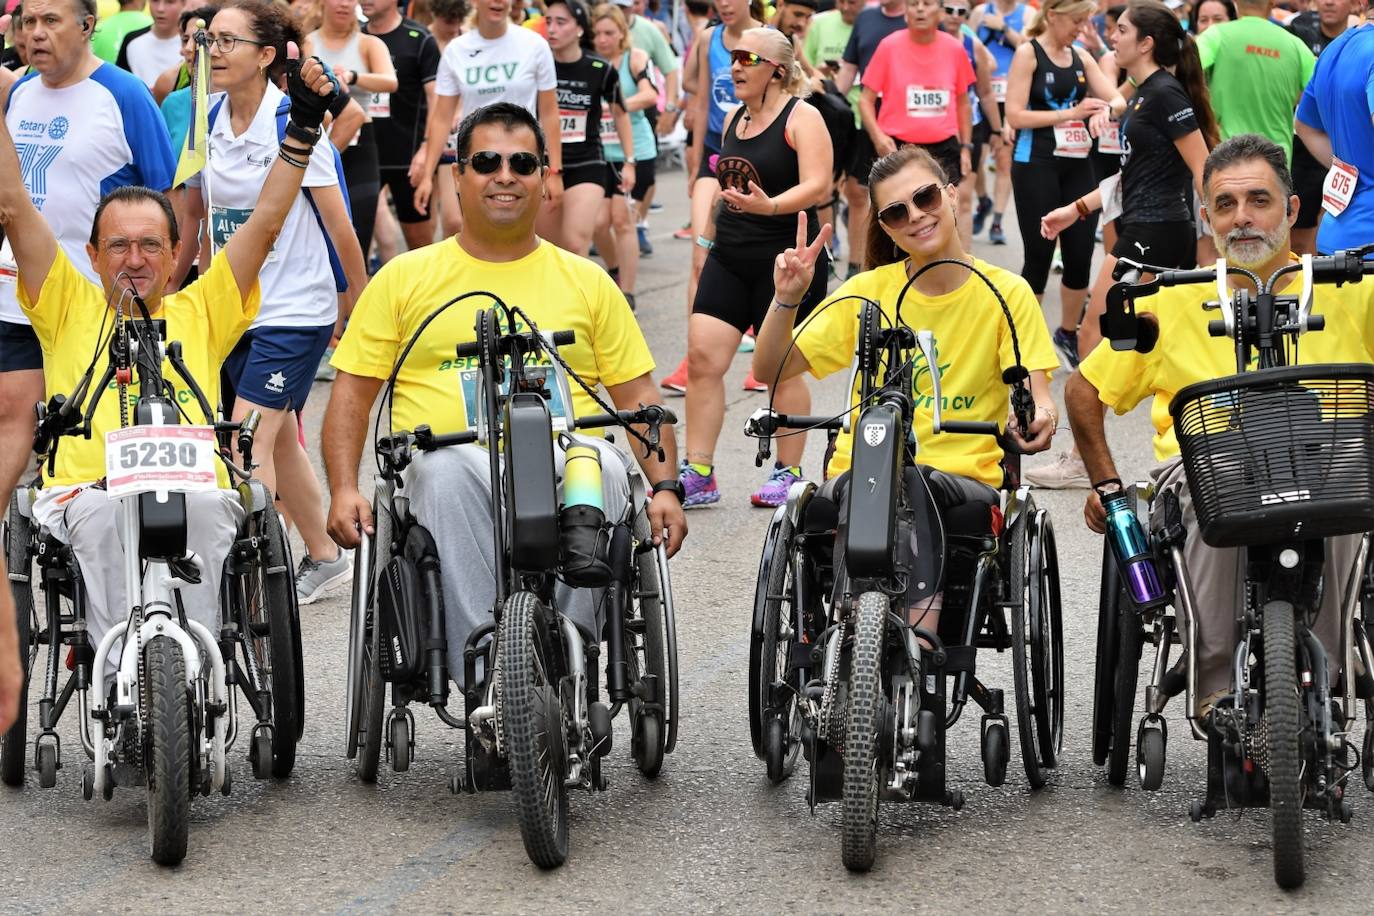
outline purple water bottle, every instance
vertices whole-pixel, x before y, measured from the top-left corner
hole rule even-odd
[[[1099,492],[1106,514],[1106,535],[1111,544],[1120,573],[1135,603],[1142,608],[1161,603],[1164,597],[1164,590],[1144,533],[1130,505],[1127,492],[1122,488],[1105,496]]]

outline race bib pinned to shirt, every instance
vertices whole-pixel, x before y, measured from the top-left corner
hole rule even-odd
[[[1109,121],[1106,129],[1098,138],[1098,152],[1105,155],[1124,155],[1125,150],[1122,144],[1119,121]]]
[[[994,76],[991,81],[991,85],[996,103],[1005,103],[1006,99],[1008,80],[1007,76]]]
[[[390,118],[391,114],[390,96],[390,92],[381,92],[373,94],[367,110],[368,115],[373,119]]]
[[[253,211],[249,209],[212,206],[209,212],[209,228],[213,252],[219,252],[233,235],[251,216]],[[275,245],[266,258],[267,264],[278,260]]]
[[[560,110],[559,114],[560,122],[560,135],[562,143],[581,143],[587,140],[587,111],[576,111]]]
[[[14,283],[17,278],[17,265],[7,236],[0,244],[0,283]]]
[[[217,489],[214,431],[213,427],[140,425],[111,431],[106,434],[106,461],[107,495],[112,499],[144,492],[200,492]]]
[[[1092,149],[1092,139],[1085,122],[1080,120],[1073,120],[1054,125],[1055,148],[1054,155],[1061,158],[1086,159]]]
[[[913,118],[933,118],[946,116],[950,106],[950,92],[946,89],[930,88],[918,86],[908,86],[906,92],[906,108],[907,116]]]
[[[620,141],[616,128],[614,118],[608,113],[603,113],[600,120],[599,129],[599,135],[600,139],[603,144],[614,144],[619,145]]]
[[[1333,156],[1332,165],[1325,178],[1323,187],[1322,204],[1323,208],[1334,217],[1340,215],[1349,205],[1358,184],[1359,173],[1357,168]]]

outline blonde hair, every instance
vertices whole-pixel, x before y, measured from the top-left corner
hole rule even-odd
[[[590,19],[593,29],[600,20],[610,20],[618,27],[621,33],[621,39],[619,50],[622,54],[632,49],[628,24],[620,8],[612,3],[602,3],[595,6],[592,10]]]
[[[747,29],[740,37],[753,36],[762,49],[761,56],[778,64],[783,69],[782,90],[787,94],[799,97],[805,97],[811,94],[810,83],[801,65],[797,60],[792,40],[778,30],[766,27]]]
[[[1025,33],[1027,37],[1037,37],[1044,32],[1048,25],[1048,14],[1052,12],[1071,16],[1081,12],[1094,11],[1098,8],[1098,4],[1093,0],[1045,0],[1036,11],[1032,20]]]

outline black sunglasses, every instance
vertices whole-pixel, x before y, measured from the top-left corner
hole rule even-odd
[[[881,209],[876,216],[879,222],[893,231],[899,231],[907,226],[913,218],[911,208],[912,204],[923,213],[932,214],[939,210],[943,203],[943,185],[933,183],[919,188],[912,194],[909,205],[906,201],[895,202]]]
[[[489,175],[498,171],[504,161],[508,161],[512,171],[518,176],[529,176],[535,173],[541,166],[539,157],[534,153],[523,151],[513,153],[507,156],[494,151],[479,151],[469,156],[457,160],[460,165],[471,165],[475,172],[482,175]]]

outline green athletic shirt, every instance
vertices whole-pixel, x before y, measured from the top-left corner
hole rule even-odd
[[[817,14],[813,19],[805,38],[804,52],[809,62],[818,69],[830,60],[842,62],[843,54],[853,30],[853,24],[846,24],[838,10],[832,10]],[[847,98],[855,113],[856,127],[862,127],[858,112],[858,102],[861,95],[860,81],[856,79]]]
[[[121,11],[102,20],[96,25],[91,42],[92,52],[106,62],[114,64],[125,37],[131,32],[151,25],[153,20],[149,15],[141,11]]]
[[[649,56],[654,66],[665,75],[676,71],[679,67],[678,61],[662,32],[654,25],[653,21],[641,15],[636,15],[630,27],[630,35],[632,46],[645,51]]]
[[[1315,68],[1316,58],[1301,40],[1282,27],[1260,17],[1247,16],[1231,22],[1223,22],[1209,28],[1197,39],[1202,65],[1207,76],[1213,109],[1219,122],[1222,139],[1245,133],[1257,133],[1267,137],[1284,149],[1291,159],[1294,112],[1298,101]]]

